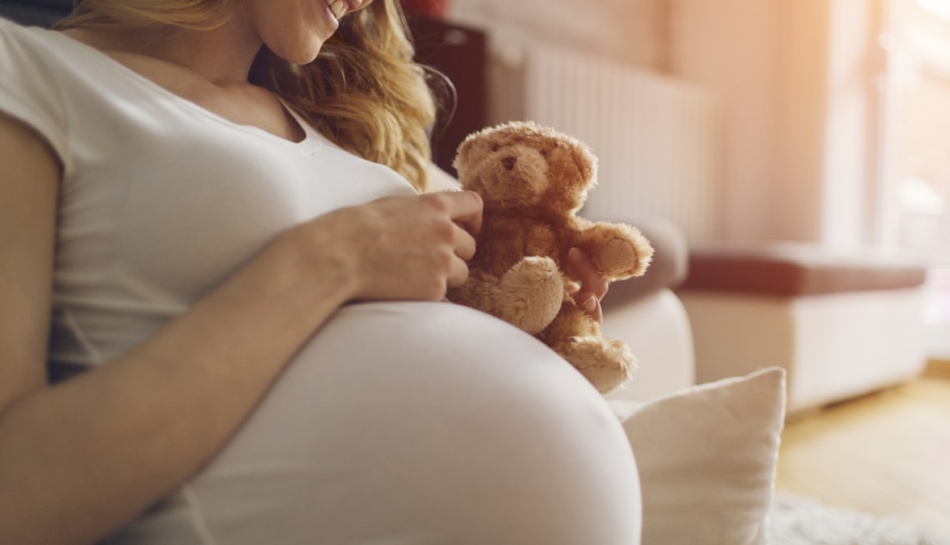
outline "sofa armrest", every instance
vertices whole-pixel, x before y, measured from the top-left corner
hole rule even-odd
[[[644,401],[675,392],[695,384],[695,366],[694,347],[689,319],[679,298],[670,289],[660,288],[634,301],[616,305],[604,312],[604,336],[625,342],[637,358],[638,366],[631,380],[606,396],[610,400],[625,400]]]
[[[637,227],[651,243],[654,249],[654,255],[651,263],[643,276],[613,283],[601,304],[605,311],[641,298],[664,288],[673,289],[683,282],[687,276],[689,259],[687,242],[684,234],[680,228],[666,219],[654,217],[619,220]]]

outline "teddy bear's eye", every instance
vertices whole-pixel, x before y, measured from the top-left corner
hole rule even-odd
[[[500,148],[501,146],[498,144],[492,144],[490,147],[490,151],[493,152],[497,152]]]

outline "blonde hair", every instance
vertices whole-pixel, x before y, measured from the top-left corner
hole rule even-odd
[[[431,77],[425,68],[413,61],[413,50],[404,16],[396,0],[376,0],[364,9],[344,17],[338,30],[323,46],[316,60],[306,65],[294,65],[278,57],[265,46],[254,61],[249,77],[250,82],[273,91],[322,133],[342,147],[368,160],[388,166],[405,177],[419,191],[424,190],[431,156],[427,131],[436,118],[436,102],[430,86],[441,81]],[[123,24],[145,26],[166,25],[199,30],[211,29],[226,23],[237,0],[77,0],[73,13],[56,24],[56,29]]]

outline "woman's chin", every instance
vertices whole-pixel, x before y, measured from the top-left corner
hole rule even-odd
[[[317,57],[326,39],[313,37],[308,40],[304,40],[292,47],[269,47],[274,54],[290,63],[298,65],[304,65],[313,62]]]

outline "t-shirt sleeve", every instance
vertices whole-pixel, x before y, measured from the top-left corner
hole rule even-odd
[[[68,154],[67,124],[64,106],[58,91],[55,79],[29,40],[25,29],[7,20],[0,18],[0,110],[31,127],[46,139],[61,161],[66,165]]]

